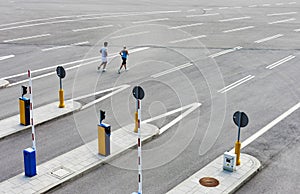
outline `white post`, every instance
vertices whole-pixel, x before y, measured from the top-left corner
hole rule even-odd
[[[31,72],[32,71],[28,70],[29,86],[30,102],[30,122],[32,129],[32,147],[35,151],[36,149],[35,133],[35,131],[33,116],[33,100],[32,89],[32,85]]]
[[[137,101],[138,117],[138,169],[139,173],[138,180],[138,194],[142,194],[142,151],[141,146],[142,148],[141,135],[140,127],[141,121],[141,102],[138,98]]]

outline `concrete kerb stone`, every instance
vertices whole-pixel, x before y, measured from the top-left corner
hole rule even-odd
[[[0,79],[0,88],[4,88],[8,86],[9,84],[10,83],[6,80]]]

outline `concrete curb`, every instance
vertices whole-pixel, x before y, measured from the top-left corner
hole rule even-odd
[[[9,84],[10,83],[6,80],[0,79],[0,90],[2,88],[6,88]]]

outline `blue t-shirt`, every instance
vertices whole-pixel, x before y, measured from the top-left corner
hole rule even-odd
[[[126,58],[127,60],[128,55],[128,51],[126,50],[122,50],[121,52],[121,56],[122,58]]]

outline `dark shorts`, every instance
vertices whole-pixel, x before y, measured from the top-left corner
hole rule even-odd
[[[122,58],[122,65],[125,64],[126,64],[126,62],[127,58]]]

